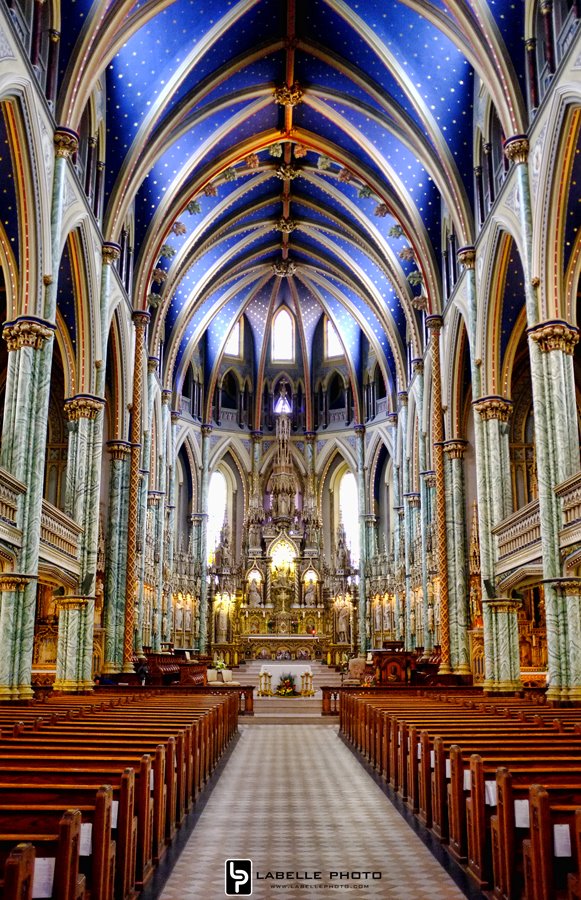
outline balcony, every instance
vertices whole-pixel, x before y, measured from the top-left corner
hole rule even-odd
[[[495,574],[500,575],[521,566],[542,563],[539,500],[534,500],[506,518],[491,530],[496,537],[498,554]],[[562,527],[559,533],[559,542],[561,551],[565,556],[568,550],[581,542],[581,471],[555,487],[555,494],[561,500],[562,516]]]
[[[71,574],[78,575],[80,570],[79,557],[79,540],[83,530],[75,521],[47,501],[43,499],[41,517],[40,554],[41,562],[55,565]]]
[[[0,468],[0,539],[15,547],[21,546],[21,532],[17,525],[17,510],[18,498],[26,492],[26,486],[11,475],[7,470]]]

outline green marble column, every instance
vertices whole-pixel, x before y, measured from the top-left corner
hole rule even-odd
[[[148,518],[148,502],[150,483],[151,456],[154,400],[156,385],[156,376],[159,359],[150,355],[147,366],[148,373],[147,382],[147,407],[144,419],[139,495],[138,533],[137,546],[138,576],[138,592],[135,652],[140,655],[143,651],[144,599],[145,573]]]
[[[152,614],[152,649],[157,652],[161,649],[161,642],[171,641],[171,616],[167,608],[167,592],[165,588],[166,554],[166,521],[167,513],[165,500],[168,495],[168,471],[167,448],[168,442],[171,438],[170,410],[172,395],[170,390],[164,389],[161,394],[162,406],[161,439],[160,443],[162,451],[158,461],[158,485],[159,491],[163,498],[156,508],[156,539],[159,552],[159,560],[156,567],[156,585],[154,603]]]
[[[521,604],[512,598],[497,597],[493,600],[486,601],[489,609],[495,668],[495,680],[490,689],[496,693],[514,693],[522,688],[520,677],[519,642],[518,629],[518,614]]]
[[[465,675],[470,673],[470,660],[468,631],[469,621],[465,505],[463,460],[467,441],[459,440],[449,440],[444,443],[444,451],[448,461],[449,471],[449,489],[447,494],[450,499],[449,556],[451,583],[453,590],[453,599],[450,618],[450,628],[453,650],[451,661],[453,671],[457,674]]]
[[[365,454],[365,427],[357,424],[354,429],[356,440],[357,478],[359,503],[359,523],[360,541],[358,619],[359,643],[359,654],[365,655],[370,645],[370,619],[366,587],[367,562],[365,517],[367,512],[366,499]]]
[[[428,570],[427,557],[428,535],[428,492],[424,475],[427,466],[425,426],[423,421],[424,387],[424,365],[421,359],[412,360],[413,388],[416,400],[416,412],[418,420],[418,459],[420,475],[420,525],[422,556],[421,565],[423,616],[424,626],[424,651],[431,651],[433,647],[433,634],[428,628]]]
[[[7,342],[9,358],[6,389],[6,411],[3,428],[0,462],[20,481],[26,485],[26,491],[18,498],[17,522],[22,534],[22,544],[18,550],[13,577],[15,588],[3,591],[0,601],[0,700],[26,700],[32,697],[31,678],[37,586],[47,427],[57,290],[56,275],[59,271],[65,175],[68,157],[78,148],[78,136],[68,128],[58,128],[54,136],[55,157],[52,188],[50,265],[52,274],[44,277],[44,296],[38,295],[43,317],[25,316],[5,324],[3,334]],[[23,278],[30,278],[31,273],[22,272]]]
[[[126,578],[127,516],[128,508],[129,470],[131,447],[130,442],[120,441],[111,441],[106,445],[110,455],[108,522],[106,542],[107,549],[105,579],[104,618],[105,638],[104,673],[121,672],[123,664],[123,645]]]
[[[166,492],[167,500],[166,508],[167,520],[167,527],[163,559],[164,583],[163,608],[162,622],[164,627],[162,640],[167,641],[172,639],[172,631],[173,611],[172,606],[173,574],[175,543],[175,533],[176,485],[175,480],[176,440],[180,414],[176,411],[170,411],[169,442],[167,468],[167,488]]]
[[[209,480],[209,448],[212,426],[205,423],[202,427],[202,462],[200,504],[200,513],[203,518],[201,527],[200,542],[200,558],[201,574],[200,595],[199,616],[200,652],[205,655],[208,651],[208,601],[207,560],[208,556],[207,547],[208,492]]]
[[[400,429],[399,439],[401,443],[401,471],[403,510],[403,553],[404,575],[404,642],[406,651],[413,649],[411,622],[412,597],[411,584],[412,516],[409,503],[410,483],[410,477],[409,470],[410,464],[407,452],[409,437],[408,428],[410,428],[408,412],[408,392],[398,392],[398,421]]]
[[[67,399],[64,409],[68,422],[68,442],[65,505],[65,512],[83,527],[79,550],[80,569],[78,591],[71,597],[64,597],[59,604],[59,620],[55,690],[73,692],[93,689],[92,666],[94,611],[98,530],[98,517],[104,399],[99,397],[83,394]]]

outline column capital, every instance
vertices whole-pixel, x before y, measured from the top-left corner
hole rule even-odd
[[[159,358],[154,356],[149,356],[147,365],[149,373],[153,373],[157,370],[159,363]]]
[[[524,44],[526,51],[531,52],[536,49],[537,41],[535,37],[530,37],[525,40]]]
[[[572,355],[579,340],[579,329],[562,320],[551,320],[537,325],[527,331],[530,339],[536,343],[542,352],[549,352],[555,350],[559,350],[568,355]]]
[[[398,419],[398,413],[394,411],[387,414],[386,417],[387,424],[393,427],[397,427]]]
[[[94,599],[94,597],[86,596],[75,596],[71,595],[56,598],[56,607],[58,611],[67,610],[82,610],[87,606],[90,599]]]
[[[213,428],[212,424],[208,423],[204,423],[201,427],[201,432],[203,437],[209,437],[213,429]]]
[[[255,430],[250,433],[250,436],[252,440],[256,442],[260,442],[262,440],[263,436],[263,432],[260,430]]]
[[[131,445],[129,442],[121,440],[114,440],[107,442],[106,447],[111,456],[115,460],[123,460],[129,458],[131,451]]]
[[[114,242],[104,242],[102,246],[102,261],[104,265],[112,265],[120,256],[121,249],[120,245]]]
[[[172,396],[172,391],[168,389],[163,389],[161,393],[161,401],[163,405],[169,406],[171,402]]]
[[[506,140],[504,146],[504,152],[509,161],[516,163],[514,164],[526,163],[528,159],[529,149],[529,141],[526,135],[518,134]]]
[[[465,269],[472,270],[475,268],[475,260],[476,252],[474,246],[465,246],[458,249],[457,256],[458,261]]]
[[[358,424],[354,425],[354,432],[356,436],[363,437],[365,434],[365,425],[361,424]]]
[[[493,610],[498,613],[516,613],[521,608],[522,604],[520,601],[509,597],[497,597],[490,600],[483,598],[483,603]]]
[[[171,421],[174,425],[178,423],[181,417],[181,412],[178,410],[171,410],[170,415]]]
[[[304,433],[304,437],[306,441],[310,442],[314,442],[317,436],[316,432],[312,431],[305,431]]]
[[[426,317],[425,322],[427,328],[437,334],[441,329],[443,325],[443,319],[441,315],[437,314],[433,314]]]
[[[13,572],[0,572],[0,591],[5,592],[23,592],[28,584],[35,579],[36,576]]]
[[[407,406],[408,404],[408,392],[406,391],[400,391],[397,395],[400,406]]]
[[[420,508],[420,496],[419,492],[408,492],[403,494],[403,498],[408,501],[409,506],[413,508]]]
[[[461,439],[454,439],[442,442],[442,446],[445,453],[452,459],[463,459],[465,451],[468,445],[468,441]]]
[[[83,418],[95,420],[100,410],[104,407],[105,403],[104,399],[93,395],[85,394],[80,394],[73,397],[66,399],[64,403],[64,411],[69,421],[77,421]]]
[[[505,398],[495,395],[491,395],[472,402],[473,407],[484,421],[494,419],[507,422],[512,411],[513,403]]]
[[[422,358],[414,358],[411,362],[412,372],[415,374],[422,374],[424,370],[424,362]]]
[[[162,499],[165,495],[165,493],[160,491],[150,490],[147,495],[147,507],[158,507]]]
[[[150,313],[144,310],[134,310],[132,314],[132,319],[134,324],[136,328],[145,328],[148,324],[151,318]]]
[[[7,344],[8,351],[17,350],[23,347],[31,347],[35,349],[41,349],[48,340],[52,339],[56,328],[54,324],[36,317],[19,317],[18,319],[5,323],[3,330],[3,336]]]
[[[57,158],[67,158],[77,151],[79,143],[79,136],[75,131],[65,126],[58,126],[54,133],[53,138],[55,149],[55,154]]]
[[[436,474],[434,470],[426,470],[428,471],[421,472],[420,475],[424,480],[426,487],[430,488],[434,488],[436,485]]]
[[[545,579],[541,582],[544,584],[551,585],[564,596],[581,596],[581,577],[569,576],[567,577],[563,577],[551,579]]]

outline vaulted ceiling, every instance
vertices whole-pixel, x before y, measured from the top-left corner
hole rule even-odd
[[[106,177],[105,238],[118,241],[124,224],[132,220],[135,253],[134,306],[152,309],[151,346],[164,342],[165,384],[179,387],[192,350],[203,341],[209,386],[217,374],[228,332],[243,313],[253,338],[255,378],[258,389],[267,367],[267,336],[275,309],[285,303],[295,315],[306,384],[310,384],[314,334],[326,314],[338,329],[353,379],[360,378],[362,347],[370,343],[391,386],[405,382],[407,341],[413,357],[422,353],[421,294],[432,312],[441,310],[440,261],[444,209],[459,246],[473,242],[473,110],[476,76],[485,81],[506,137],[525,129],[521,64],[524,0],[349,0],[106,0],[70,0],[62,23],[63,45],[59,122],[78,129],[92,91],[100,84],[106,97]]]

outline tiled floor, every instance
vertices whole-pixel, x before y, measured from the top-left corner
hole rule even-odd
[[[226,859],[251,859],[253,864],[252,896],[261,900],[285,898],[366,898],[378,900],[451,900],[465,896],[393,807],[378,786],[339,738],[335,725],[267,725],[260,728],[241,727],[241,737],[225,767],[171,875],[160,895],[161,900],[221,900],[225,895],[224,869]],[[288,873],[309,874],[311,879],[288,878]],[[284,878],[267,878],[279,872],[286,873]],[[339,872],[350,873],[350,878],[339,878]]]

